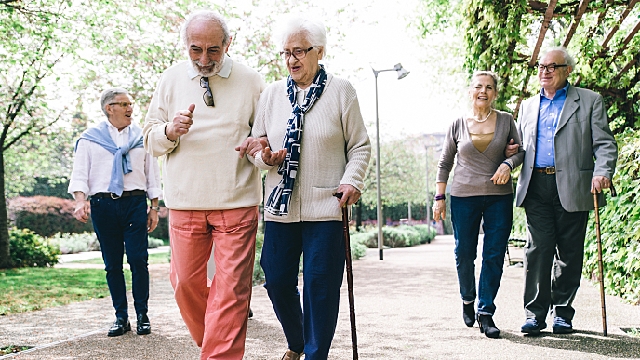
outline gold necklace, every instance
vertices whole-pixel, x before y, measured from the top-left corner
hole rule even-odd
[[[492,109],[490,109],[490,111],[483,120],[479,120],[474,117],[473,120],[478,123],[482,123],[488,120],[488,118],[491,114],[492,113]]]

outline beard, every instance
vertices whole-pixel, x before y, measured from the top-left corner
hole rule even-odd
[[[203,64],[197,60],[192,60],[192,64],[194,68],[198,74],[204,77],[209,77],[218,74],[222,67],[224,63],[225,59],[225,55],[224,53],[220,61],[212,61],[207,64]],[[210,68],[211,70],[206,71]]]

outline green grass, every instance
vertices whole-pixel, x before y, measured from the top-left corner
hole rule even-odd
[[[8,345],[10,346],[0,347],[0,355],[5,355],[13,353],[17,353],[23,351],[24,351],[30,348],[29,346],[24,346]]]
[[[63,305],[73,302],[105,297],[109,296],[104,270],[100,269],[41,268],[20,268],[16,269],[0,270],[0,315],[25,312]],[[125,269],[125,278],[129,287],[131,283],[131,272]]]
[[[148,263],[151,264],[162,264],[169,263],[169,254],[170,253],[166,252],[159,253],[149,254]],[[93,259],[73,261],[70,263],[100,264],[104,264],[103,263],[102,257]],[[123,263],[126,264],[126,254],[124,257]]]

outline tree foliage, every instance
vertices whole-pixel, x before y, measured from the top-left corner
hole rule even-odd
[[[519,102],[539,91],[538,83],[532,80],[536,73],[536,61],[541,49],[552,46],[566,46],[579,62],[570,81],[577,86],[589,88],[604,95],[613,131],[620,131],[627,127],[635,128],[639,126],[640,75],[639,58],[640,37],[636,35],[640,29],[640,6],[635,2],[615,0],[577,1],[562,0],[546,3],[530,0],[423,0],[423,12],[416,23],[425,35],[441,30],[448,25],[458,27],[465,44],[465,69],[469,75],[475,70],[492,70],[499,74],[501,81],[501,90],[495,106],[500,109],[518,111]]]

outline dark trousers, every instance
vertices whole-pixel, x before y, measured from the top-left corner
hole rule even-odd
[[[148,256],[147,211],[146,195],[123,197],[115,200],[110,198],[91,198],[91,216],[94,228],[100,244],[105,267],[107,282],[111,295],[116,317],[128,319],[126,291],[126,287],[123,270],[123,256],[126,247],[127,258],[132,274],[132,291],[134,299],[134,305],[137,315],[146,314],[148,309],[149,287]]]
[[[265,287],[272,302],[276,315],[282,326],[290,349],[298,353],[304,352],[307,360],[326,360],[336,328],[339,308],[340,292],[345,264],[345,256],[342,223],[338,221],[282,223],[268,221],[266,225],[261,258],[261,265],[265,274]],[[300,294],[297,286],[298,282],[299,261],[303,253],[303,310],[300,304]]]
[[[558,194],[555,175],[533,172],[523,205],[526,213],[527,223],[527,240],[524,265],[525,275],[524,305],[527,318],[535,318],[540,322],[544,322],[551,307],[555,315],[571,320],[576,310],[571,306],[580,284],[583,259],[584,241],[589,211],[568,212],[562,207]]]
[[[484,233],[482,256],[482,264],[478,286],[478,298],[477,313],[487,315],[494,315],[496,308],[494,301],[500,285],[506,249],[512,225],[513,209],[513,194],[495,195],[463,197],[451,196],[451,213],[455,239],[455,256],[461,296],[463,301],[475,301],[476,297],[475,270],[480,222],[484,219],[483,227]]]

